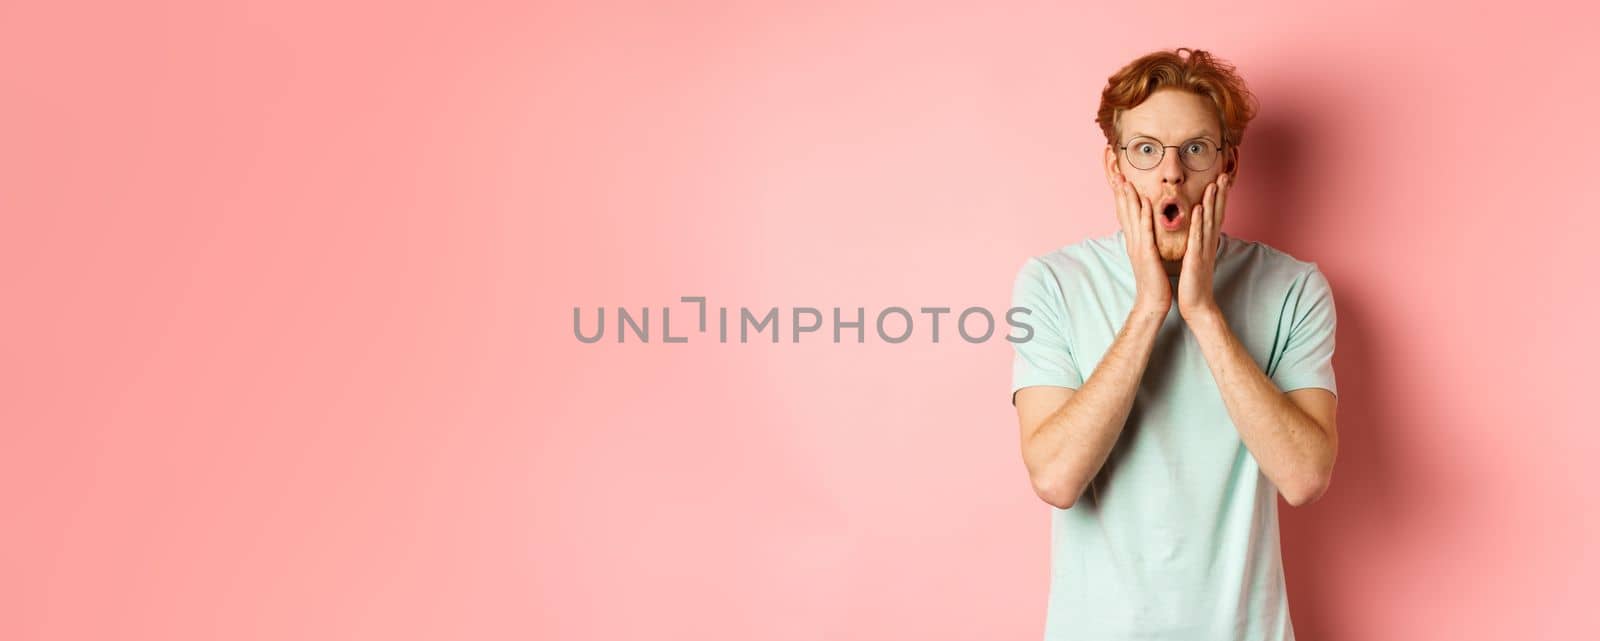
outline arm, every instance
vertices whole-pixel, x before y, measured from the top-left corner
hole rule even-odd
[[[1021,429],[1022,455],[1035,491],[1047,503],[1062,509],[1071,507],[1106,461],[1124,426],[1167,310],[1155,310],[1136,306],[1106,354],[1079,390],[1053,386],[1030,386],[1018,390],[1014,399]]]
[[[1230,415],[1247,447],[1265,473],[1291,506],[1302,506],[1320,498],[1330,483],[1337,451],[1337,434],[1335,417],[1336,397],[1326,389],[1308,388],[1282,393],[1253,360],[1219,313],[1209,309],[1189,321]]]

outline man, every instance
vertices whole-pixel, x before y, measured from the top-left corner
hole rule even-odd
[[[1294,639],[1281,563],[1276,496],[1297,507],[1319,499],[1330,483],[1337,448],[1335,379],[1332,364],[1336,318],[1332,290],[1316,264],[1222,232],[1228,196],[1240,167],[1239,143],[1256,106],[1234,67],[1198,50],[1181,49],[1142,56],[1110,77],[1096,118],[1107,138],[1103,162],[1121,229],[1114,234],[1089,238],[1026,261],[1015,280],[1014,306],[1026,308],[1033,335],[1015,346],[1012,390],[1020,426],[1023,459],[1037,495],[1052,506],[1052,575],[1045,638],[1108,641],[1123,639],[1284,641]]]

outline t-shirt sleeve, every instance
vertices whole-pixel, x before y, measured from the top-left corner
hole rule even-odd
[[[1327,279],[1319,269],[1314,266],[1301,281],[1297,291],[1291,292],[1285,311],[1289,318],[1286,343],[1270,379],[1284,392],[1305,388],[1322,388],[1338,395],[1332,359],[1335,350],[1336,310],[1334,299]]]
[[[1060,285],[1053,271],[1037,257],[1030,257],[1019,271],[1013,286],[1012,310],[1018,331],[1013,333],[1014,356],[1012,378],[1012,401],[1014,405],[1016,392],[1025,387],[1040,385],[1056,386],[1076,389],[1082,386],[1083,380],[1072,351],[1066,305]]]

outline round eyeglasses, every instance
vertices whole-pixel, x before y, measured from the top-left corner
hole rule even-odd
[[[1148,137],[1136,137],[1120,147],[1131,166],[1140,170],[1150,170],[1159,165],[1163,158],[1167,147],[1180,149],[1180,160],[1185,167],[1196,172],[1205,171],[1211,168],[1220,154],[1220,146],[1205,138],[1196,138],[1177,146],[1161,144],[1158,140]]]

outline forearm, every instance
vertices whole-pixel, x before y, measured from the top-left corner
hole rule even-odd
[[[1156,338],[1167,311],[1136,309],[1132,311],[1107,352],[1084,383],[1033,435],[1024,448],[1028,466],[1072,501],[1076,500],[1104,464],[1122,431],[1137,393],[1139,382],[1148,364]]]
[[[1264,473],[1292,505],[1300,505],[1318,497],[1328,485],[1336,453],[1337,443],[1316,421],[1297,406],[1268,378],[1234,334],[1221,313],[1208,312],[1187,320],[1203,353],[1230,416],[1244,443]]]

